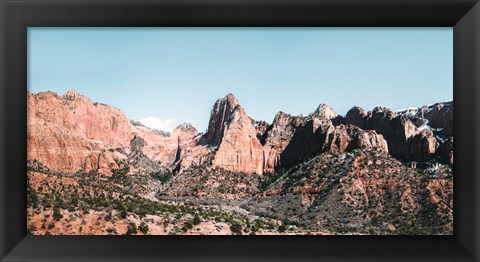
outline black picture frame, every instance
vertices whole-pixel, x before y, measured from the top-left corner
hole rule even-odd
[[[479,187],[480,85],[480,6],[479,1],[463,0],[396,0],[392,1],[378,0],[337,1],[325,0],[256,0],[180,0],[148,1],[120,0],[115,1],[71,0],[0,0],[0,61],[0,261],[182,261],[186,260],[203,261],[398,261],[479,261],[479,213]],[[146,27],[159,26],[335,26],[416,27],[445,26],[454,28],[454,120],[455,142],[454,189],[454,236],[284,236],[280,237],[240,236],[219,237],[141,236],[27,236],[26,207],[26,98],[27,76],[27,28],[31,26],[61,26]]]

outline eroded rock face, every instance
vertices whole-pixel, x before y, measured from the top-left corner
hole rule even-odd
[[[180,146],[193,139],[199,133],[195,127],[194,127],[189,123],[183,123],[179,125],[172,131],[171,137],[176,138],[180,142],[178,143]]]
[[[419,127],[423,125],[427,125],[435,130],[435,133],[443,136],[448,137],[453,136],[453,102],[442,102],[440,103],[436,103],[432,105],[428,105],[416,108],[411,108],[399,111],[398,114],[403,115],[408,118]]]
[[[239,103],[237,99],[231,94],[229,94],[226,96],[221,98],[216,101],[211,112],[210,117],[207,133],[202,137],[201,143],[213,147],[219,146],[222,140],[226,123],[230,122],[232,118],[233,112],[235,108]]]
[[[142,151],[146,156],[152,160],[161,162],[167,164],[172,164],[179,160],[182,148],[196,136],[198,135],[198,131],[190,124],[184,123],[176,127],[169,137],[145,127],[135,127],[135,133],[136,135],[143,138],[146,144],[143,148]]]
[[[345,124],[345,118],[342,116],[337,114],[331,107],[327,105],[322,103],[317,108],[313,113],[308,116],[312,117],[331,120],[332,124],[335,126],[342,124]]]
[[[383,136],[378,134],[374,131],[364,131],[357,127],[349,125],[337,124],[332,122],[338,120],[338,115],[332,110],[328,110],[328,106],[321,106],[315,112],[307,116],[293,116],[280,112],[276,116],[271,127],[268,131],[266,141],[264,146],[265,162],[265,172],[273,172],[277,166],[289,166],[296,163],[302,159],[306,159],[318,153],[328,151],[343,152],[357,148],[362,148],[375,149],[382,152],[388,152],[388,146]]]
[[[328,140],[326,141],[327,143],[327,150],[333,152],[346,152],[349,147],[349,146],[353,139],[349,131],[353,131],[351,130],[347,130],[346,126],[341,125],[333,130],[333,132],[329,134]]]
[[[254,121],[254,126],[257,132],[257,137],[262,144],[262,145],[265,144],[265,141],[267,133],[270,127],[270,124],[265,121]]]
[[[331,107],[327,105],[322,103],[317,108],[313,113],[312,115],[319,118],[334,119],[337,117],[338,117],[338,115]]]
[[[159,161],[163,163],[171,164],[175,161],[178,149],[178,139],[172,136],[166,136],[145,127],[135,127],[134,133],[137,137],[141,137],[145,141],[145,145],[142,147],[141,151],[149,158],[154,161]]]
[[[366,129],[367,123],[367,113],[363,108],[357,107],[355,106],[348,111],[345,117],[345,124],[349,124],[354,125],[362,129]]]
[[[453,136],[453,102],[449,102],[445,103],[437,103],[429,107],[423,114],[425,118],[429,121],[429,125],[435,128],[441,128],[440,132],[445,136],[449,137]]]
[[[93,102],[87,98],[73,91],[69,91],[65,95],[60,96],[52,92],[47,92],[36,94],[27,93],[28,118],[27,139],[27,159],[39,161],[52,170],[64,173],[87,172],[99,172],[110,176],[113,170],[122,168],[118,163],[126,159],[128,152],[135,151],[131,143],[136,137],[140,137],[143,142],[139,150],[150,160],[172,165],[178,159],[181,148],[195,137],[198,133],[196,129],[189,124],[182,124],[177,127],[170,136],[148,128],[130,123],[123,112],[113,107]]]
[[[221,142],[212,162],[213,166],[220,167],[233,172],[255,173],[259,174],[263,174],[263,149],[261,144],[257,137],[257,131],[252,124],[252,119],[248,116],[240,105],[237,105],[232,113],[230,121],[222,128],[224,131]]]
[[[294,117],[284,114],[278,114],[269,133],[264,149],[266,160],[266,172],[270,172],[279,166],[289,166],[321,152],[329,151],[334,152],[343,152],[359,148],[370,149],[388,153],[388,146],[383,136],[378,134],[373,130],[365,131],[352,125],[344,125],[342,124],[335,126],[329,118],[319,118],[310,116],[306,117]]]
[[[275,167],[281,164],[280,159],[281,155],[285,149],[290,143],[298,127],[303,125],[306,120],[302,117],[295,117],[283,112],[278,112],[275,117],[269,130],[267,133],[264,146],[264,154],[265,158],[264,167],[265,172],[274,172]]]
[[[355,149],[359,148],[380,151],[378,152],[388,153],[388,145],[383,136],[378,134],[372,130],[365,131],[359,128],[352,125],[339,125],[329,134],[329,138],[326,142],[328,151],[341,153]]]
[[[72,173],[82,169],[86,172],[94,171],[98,166],[98,157],[101,152],[99,145],[87,140],[82,137],[66,133],[61,127],[57,125],[29,119],[27,127],[27,159],[39,161],[51,169],[60,172]]]
[[[314,118],[295,126],[295,130],[287,146],[280,152],[280,161],[279,165],[288,166],[294,164],[303,159],[306,159],[326,149],[326,144],[330,135],[335,128],[331,121],[326,118]],[[276,141],[273,138],[272,141]]]
[[[383,137],[381,134],[377,134],[375,131],[371,130],[360,130],[357,137],[354,137],[354,141],[358,144],[353,144],[353,147],[357,148],[361,148],[369,150],[374,150],[385,153],[388,153],[388,146],[387,142]]]
[[[454,156],[453,151],[454,146],[453,143],[453,137],[449,137],[449,138],[443,141],[440,145],[438,149],[438,153],[441,158],[444,162],[449,164],[453,164],[453,160]]]
[[[387,142],[388,146],[388,150],[393,157],[404,160],[407,158],[409,152],[408,145],[408,140],[416,135],[420,133],[415,125],[410,120],[403,116],[399,116],[390,109],[377,107],[367,115],[367,121],[366,130],[374,130],[383,136]]]
[[[64,95],[59,97],[56,93],[50,92],[45,92],[37,94],[27,93],[28,115],[28,122],[42,122],[58,126],[64,131],[82,138],[99,142],[99,146],[106,148],[127,146],[133,137],[132,132],[132,126],[122,111],[113,107],[98,103],[94,103],[88,98],[73,91],[69,91]]]
[[[439,144],[435,138],[433,132],[430,130],[426,129],[411,138],[409,142],[409,152],[407,160],[411,160],[416,161],[425,162],[435,158],[436,154]]]
[[[183,170],[192,167],[199,166],[205,164],[210,164],[212,160],[213,154],[212,150],[204,146],[200,145],[196,146],[187,147],[182,152],[181,159],[179,165],[179,170]]]
[[[61,97],[52,92],[47,92],[36,94],[27,93],[27,159],[39,161],[57,172],[72,173],[79,171],[88,172],[99,171],[108,175],[112,174],[110,170],[118,167],[111,152],[107,152],[106,149],[127,146],[133,137],[131,124],[126,118],[124,113],[115,108],[94,102],[74,91],[70,91]]]
[[[356,107],[349,110],[345,118],[345,123],[354,125],[366,130],[374,130],[378,133],[383,135],[388,144],[390,154],[394,157],[402,160],[424,162],[435,158],[447,163],[453,163],[453,150],[449,145],[453,147],[453,143],[448,144],[449,135],[452,135],[453,121],[453,105],[450,101],[449,103],[438,103],[433,105],[416,108],[410,108],[396,112],[387,108],[377,107],[370,112],[366,113],[363,109]]]

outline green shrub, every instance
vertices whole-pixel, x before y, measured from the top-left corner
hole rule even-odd
[[[192,222],[193,222],[193,225],[197,225],[200,224],[201,220],[199,215],[197,214],[195,214],[195,215]]]
[[[133,223],[129,223],[127,230],[128,231],[124,234],[128,235],[137,234],[137,229],[135,224]]]
[[[167,183],[173,176],[173,173],[167,172],[168,173],[154,172],[156,173],[151,173],[151,176],[155,179],[159,181],[163,184]]]
[[[242,226],[241,224],[237,222],[233,222],[231,226],[230,225],[230,230],[234,233],[238,235],[242,235]]]
[[[37,194],[32,190],[34,189],[29,189],[27,195],[27,203],[32,204],[33,206],[37,206],[36,205],[38,201],[38,197]]]
[[[77,206],[78,204],[78,199],[76,198],[72,198],[71,201],[70,201],[73,206]]]
[[[54,208],[53,214],[53,218],[57,221],[59,221],[62,217],[63,219],[63,215],[60,212],[58,208]]]
[[[120,218],[125,219],[126,218],[128,214],[127,211],[123,210],[120,212]]]
[[[187,231],[193,228],[193,224],[192,221],[187,221],[189,222],[186,222],[182,228],[183,233],[184,232],[188,232]]]
[[[141,222],[141,223],[138,227],[138,228],[143,234],[147,234],[149,230],[149,229],[148,225],[143,222]]]

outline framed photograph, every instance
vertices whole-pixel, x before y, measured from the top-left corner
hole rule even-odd
[[[62,1],[1,1],[1,47],[0,256],[0,261],[99,260],[181,260],[302,261],[306,260],[479,261],[479,120],[480,6],[477,1],[296,1]]]

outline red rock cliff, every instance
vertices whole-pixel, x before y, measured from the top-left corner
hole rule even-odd
[[[120,168],[117,160],[124,160],[126,155],[111,149],[123,148],[125,152],[130,152],[130,141],[136,136],[140,137],[146,142],[141,151],[151,160],[171,164],[177,160],[181,147],[199,133],[190,124],[183,124],[176,128],[172,134],[168,136],[145,127],[132,125],[123,112],[116,108],[98,103],[94,103],[88,98],[73,91],[69,91],[65,95],[60,96],[53,92],[45,92],[37,94],[27,93],[27,159],[39,161],[54,171],[68,173],[97,171],[109,175],[116,169]]]

